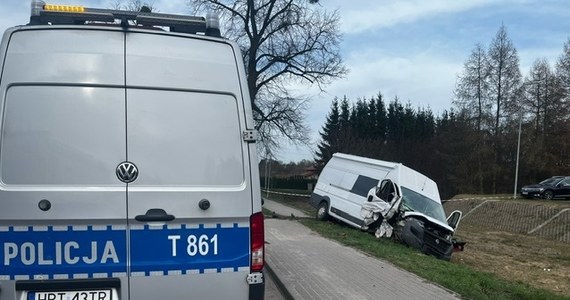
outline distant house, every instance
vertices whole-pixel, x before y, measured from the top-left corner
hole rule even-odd
[[[304,173],[302,173],[303,178],[309,180],[317,180],[318,178],[318,169],[313,166],[306,168]]]

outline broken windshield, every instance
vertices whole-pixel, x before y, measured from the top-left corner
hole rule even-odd
[[[405,211],[410,211],[417,212],[421,213],[438,220],[444,223],[447,223],[445,213],[441,204],[429,198],[411,190],[405,187],[401,187],[403,198],[402,202],[402,206]]]

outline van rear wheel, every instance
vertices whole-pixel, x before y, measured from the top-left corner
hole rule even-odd
[[[328,219],[329,215],[328,214],[328,205],[326,201],[322,201],[319,205],[316,214],[316,219],[320,221],[324,221]]]

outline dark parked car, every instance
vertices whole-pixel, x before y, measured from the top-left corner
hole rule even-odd
[[[528,185],[522,187],[521,192],[521,196],[528,198],[538,197],[550,200],[554,198],[570,198],[570,176],[554,176],[543,181],[538,184]]]

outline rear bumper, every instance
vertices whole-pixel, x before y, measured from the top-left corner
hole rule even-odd
[[[252,300],[262,300],[264,299],[265,289],[265,281],[262,283],[249,285],[249,299]]]

